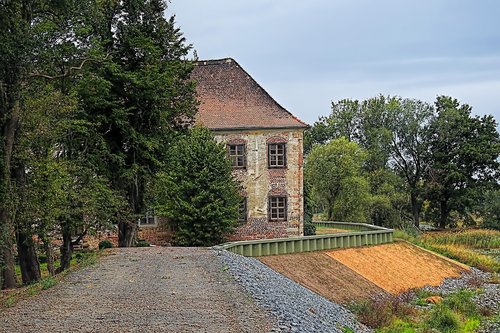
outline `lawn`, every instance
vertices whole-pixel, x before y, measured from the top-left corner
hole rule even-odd
[[[318,226],[316,228],[316,235],[322,235],[339,233],[348,232],[352,232],[355,230],[342,229],[334,228],[330,227]]]

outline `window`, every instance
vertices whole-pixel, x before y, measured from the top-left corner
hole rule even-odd
[[[284,196],[276,196],[274,197],[269,197],[268,210],[269,217],[269,221],[286,221],[287,219],[287,198]]]
[[[229,158],[230,158],[233,169],[234,168],[244,169],[246,166],[246,162],[245,145],[243,144],[229,144],[228,147]]]
[[[269,168],[285,168],[286,166],[286,144],[284,143],[271,143],[273,144],[268,144],[268,164]]]
[[[154,213],[154,210],[148,210],[145,215],[139,219],[139,225],[144,226],[152,226],[156,225],[156,217]]]
[[[247,199],[246,197],[242,197],[242,201],[241,201],[239,209],[239,213],[238,222],[241,224],[247,222]]]

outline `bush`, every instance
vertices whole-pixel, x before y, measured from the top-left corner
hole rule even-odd
[[[242,201],[239,193],[240,186],[232,174],[231,163],[227,157],[226,146],[217,142],[210,130],[200,127],[194,127],[189,134],[179,138],[172,146],[169,152],[169,160],[164,170],[156,175],[154,195],[156,202],[156,210],[159,214],[169,219],[169,224],[173,233],[173,244],[180,246],[211,246],[224,242],[227,235],[235,229],[239,213],[239,208]]]
[[[444,304],[437,304],[431,311],[429,316],[425,323],[425,326],[430,329],[434,329],[440,332],[445,333],[450,333],[458,331],[460,324],[460,320],[457,314],[456,314],[448,307]]]
[[[415,314],[415,309],[408,304],[407,300],[410,296],[409,292],[408,294],[403,294],[399,296],[381,294],[369,300],[351,304],[350,307],[351,311],[355,313],[361,323],[373,328],[380,328],[388,326],[392,323],[394,318],[405,318]]]
[[[307,236],[316,235],[316,227],[313,223],[309,222],[304,222],[304,236]]]
[[[136,247],[150,247],[150,243],[148,241],[144,240],[138,240],[136,243]]]
[[[461,314],[468,317],[474,317],[478,316],[479,312],[477,306],[472,299],[474,292],[467,290],[461,290],[461,291],[451,294],[444,300],[443,304],[447,306],[452,310]]]
[[[110,240],[105,239],[105,240],[100,241],[98,246],[100,250],[108,248],[112,248],[113,246],[113,245]]]

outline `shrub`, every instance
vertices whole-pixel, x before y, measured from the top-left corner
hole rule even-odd
[[[148,241],[144,240],[138,240],[136,243],[136,247],[150,247],[150,243]]]
[[[408,304],[407,300],[410,294],[403,294],[399,296],[396,296],[388,294],[381,294],[369,300],[351,304],[350,307],[351,311],[355,313],[358,317],[359,321],[368,326],[374,328],[381,328],[390,325],[394,318],[405,318],[409,316],[414,315],[416,310]]]
[[[164,170],[156,175],[154,190],[155,204],[158,214],[167,217],[173,233],[173,243],[180,246],[210,246],[222,243],[228,234],[232,232],[236,226],[241,202],[240,186],[232,174],[231,163],[227,157],[226,147],[222,144],[217,142],[210,130],[200,127],[196,127],[191,130],[189,135],[181,136],[170,148],[168,162]]]
[[[450,333],[455,332],[459,329],[460,325],[460,320],[457,314],[456,314],[448,307],[444,304],[437,304],[431,311],[429,317],[425,322],[425,326],[430,329],[434,329],[440,332],[445,333]]]
[[[316,227],[313,223],[309,222],[304,222],[304,236],[316,235]]]
[[[40,281],[41,289],[44,290],[48,289],[52,287],[56,284],[56,280],[52,277],[49,277],[45,278]]]
[[[100,241],[98,246],[100,250],[108,248],[112,248],[113,246],[113,245],[110,240],[105,239],[105,240]]]
[[[457,292],[451,294],[443,300],[443,304],[447,306],[452,310],[460,313],[464,315],[464,316],[473,317],[477,316],[479,312],[477,306],[472,299],[474,292],[467,290],[461,290]]]

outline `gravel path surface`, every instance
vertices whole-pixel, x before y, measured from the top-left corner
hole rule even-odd
[[[348,327],[357,333],[372,332],[368,328],[358,323],[352,313],[342,306],[332,302],[276,272],[258,260],[234,254],[230,252],[219,250],[218,257],[225,266],[228,272],[232,274],[237,281],[241,283],[250,294],[256,299],[258,304],[264,308],[269,309],[279,320],[279,328],[273,332],[341,332]]]
[[[213,250],[198,248],[157,248],[134,248],[114,250],[112,255],[105,257],[96,265],[72,273],[56,286],[38,295],[21,302],[16,306],[0,313],[0,332],[215,332],[270,332],[277,323],[261,309],[257,307],[244,291],[223,269]]]

